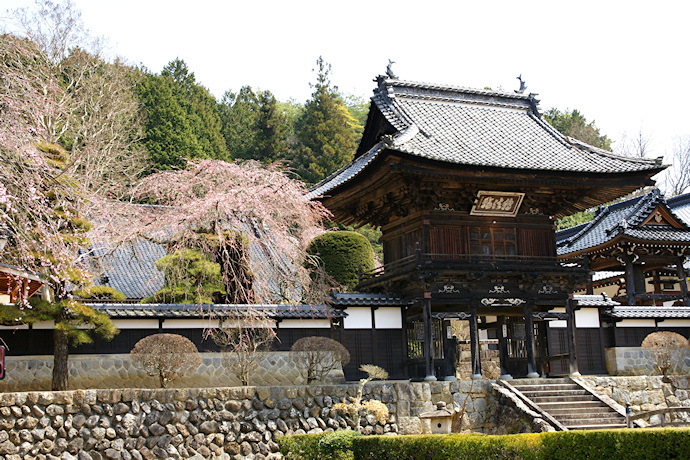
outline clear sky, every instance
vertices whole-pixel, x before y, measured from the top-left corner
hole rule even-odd
[[[351,0],[347,2],[300,0],[117,0],[74,0],[92,34],[108,37],[114,52],[134,64],[142,64],[156,73],[176,56],[184,60],[200,82],[219,99],[226,90],[237,90],[244,85],[271,91],[281,100],[305,101],[309,96],[315,62],[320,55],[332,65],[332,82],[345,92],[370,97],[375,75],[384,73],[389,58],[397,62],[392,69],[403,79],[472,87],[517,90],[520,73],[527,84],[527,92],[539,93],[541,108],[578,109],[616,142],[624,132],[634,135],[641,131],[652,140],[650,157],[669,154],[674,137],[690,134],[690,94],[688,90],[690,37],[687,22],[690,17],[690,1],[587,0],[573,1],[408,1]],[[32,0],[2,0],[2,11],[32,4]]]

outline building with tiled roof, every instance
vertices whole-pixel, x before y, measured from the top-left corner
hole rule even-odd
[[[686,261],[690,253],[690,235],[689,216],[690,194],[665,199],[657,188],[647,193],[597,208],[592,221],[557,232],[558,255],[564,263],[575,259],[591,270],[588,282],[576,290],[576,294],[608,295],[620,304],[616,306],[599,306],[590,316],[589,326],[600,336],[600,350],[612,347],[638,347],[646,335],[657,330],[669,330],[690,336],[690,299],[688,295]]]
[[[619,156],[562,135],[541,118],[534,95],[475,89],[415,82],[379,77],[362,139],[353,161],[311,189],[310,197],[321,197],[333,212],[348,204],[357,206],[356,212],[339,213],[338,218],[359,223],[365,218],[370,223],[378,210],[386,210],[386,203],[368,202],[357,202],[344,199],[373,179],[373,175],[383,166],[403,176],[416,170],[423,171],[429,161],[443,164],[445,169],[434,174],[439,183],[460,171],[491,181],[495,174],[509,172],[515,176],[507,186],[528,182],[528,178],[537,172],[542,189],[534,188],[549,196],[549,204],[541,202],[541,210],[556,217],[587,209],[631,192],[643,185],[653,185],[650,177],[664,169],[660,159],[654,160]],[[439,202],[474,200],[477,190],[474,186],[469,190],[437,190]],[[538,200],[527,195],[525,205],[533,207]],[[388,196],[400,198],[402,191],[392,189]],[[587,183],[575,178],[586,176]],[[328,197],[339,196],[338,202]]]
[[[666,167],[659,160],[622,157],[562,135],[540,117],[536,95],[406,81],[383,76],[377,78],[365,129],[353,161],[310,189],[308,197],[322,201],[339,223],[357,225],[370,224],[382,228],[384,266],[363,275],[358,289],[369,294],[396,294],[409,304],[402,306],[408,376],[434,379],[448,373],[447,341],[440,332],[449,325],[443,318],[464,318],[470,322],[473,374],[480,374],[479,338],[498,339],[502,375],[537,375],[549,368],[545,321],[561,314],[553,309],[566,309],[570,292],[586,281],[588,269],[577,263],[561,264],[557,258],[553,219],[597,206],[655,182],[651,178]]]

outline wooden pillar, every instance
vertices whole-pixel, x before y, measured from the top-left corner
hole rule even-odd
[[[455,364],[456,360],[457,341],[454,336],[448,337],[448,333],[450,329],[450,322],[444,320],[442,330],[444,349],[445,375],[444,381],[457,381],[456,372],[456,368]]]
[[[690,306],[690,297],[688,293],[687,276],[683,265],[685,258],[684,256],[679,256],[677,263],[677,272],[678,276],[684,303],[685,306]]]
[[[584,252],[583,255],[583,267],[588,270],[588,279],[586,287],[586,294],[589,295],[593,295],[593,275],[591,271],[589,271],[589,263],[588,256],[586,252]]]
[[[527,378],[539,378],[540,376],[537,370],[535,355],[535,347],[533,319],[531,306],[524,306],[525,324],[525,341],[527,360],[527,365],[528,371]]]
[[[567,335],[569,354],[569,375],[579,377],[580,375],[577,360],[577,353],[575,329],[575,312],[572,299],[568,299],[566,302],[567,328]]]
[[[425,293],[423,312],[424,334],[424,349],[426,373],[424,381],[436,381],[437,379],[434,372],[432,348],[432,328],[431,305],[430,293]]]
[[[505,316],[498,316],[497,320],[499,343],[500,379],[507,380],[512,379],[508,366],[508,336],[507,325]]]
[[[371,306],[371,325],[372,323],[371,330],[370,341],[372,353],[372,364],[376,365],[381,362],[378,358],[379,356],[377,345],[375,311],[379,307]]]
[[[471,351],[472,373],[472,379],[482,379],[481,370],[481,362],[478,327],[476,309],[476,308],[470,306],[470,316],[469,321],[470,335]]]
[[[631,256],[627,256],[625,260],[626,284],[626,291],[628,299],[628,305],[632,306],[636,305],[635,296],[635,291],[634,270],[632,258]]]
[[[409,378],[409,366],[408,364],[410,356],[409,355],[408,333],[407,314],[407,306],[401,307],[402,321],[402,327],[403,327],[401,336],[402,338],[401,348],[403,351],[403,374],[404,378]]]

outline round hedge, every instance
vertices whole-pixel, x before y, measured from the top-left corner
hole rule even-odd
[[[322,260],[326,272],[337,282],[353,290],[358,283],[358,276],[360,265],[363,272],[373,270],[375,265],[372,246],[367,238],[358,233],[350,231],[331,231],[323,234],[313,239],[310,243],[307,250],[309,254],[317,256]]]

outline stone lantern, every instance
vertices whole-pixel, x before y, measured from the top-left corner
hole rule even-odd
[[[431,433],[434,434],[446,434],[451,433],[451,427],[452,423],[453,411],[447,409],[445,402],[441,401],[436,403],[437,407],[435,411],[426,412],[419,415],[419,419],[430,419]]]

